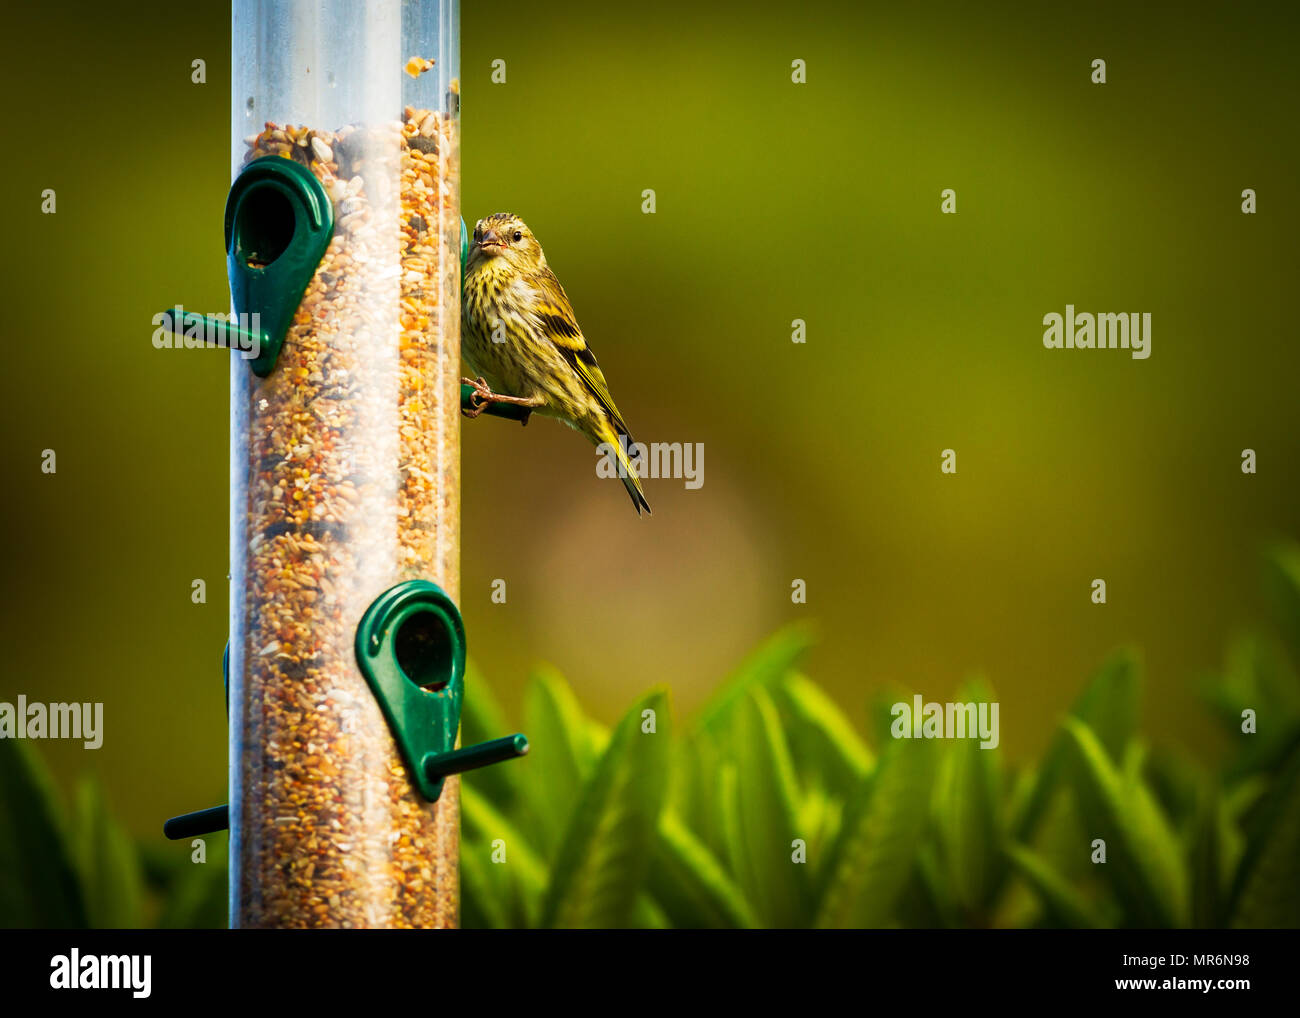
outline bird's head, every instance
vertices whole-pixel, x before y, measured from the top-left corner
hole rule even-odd
[[[479,220],[475,226],[469,252],[469,267],[473,268],[480,263],[502,258],[512,268],[519,271],[535,270],[545,266],[545,257],[539,244],[526,224],[515,215],[507,213],[497,213]]]

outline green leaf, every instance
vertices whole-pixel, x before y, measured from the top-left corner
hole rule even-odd
[[[97,780],[86,777],[78,786],[71,842],[73,859],[81,878],[87,905],[88,921],[93,928],[110,929],[134,929],[143,926],[143,873],[135,846],[110,814],[102,789]]]
[[[800,795],[795,827],[808,846],[808,864],[815,878],[826,857],[826,847],[838,832],[843,803],[838,796],[844,793],[838,790],[834,796],[824,791],[819,785],[809,789],[804,781],[804,789]]]
[[[731,865],[740,887],[765,926],[781,928],[807,925],[813,900],[808,864],[794,862],[795,839],[807,840],[806,833],[798,829],[798,789],[793,765],[772,699],[760,687],[753,687],[739,703],[733,721],[733,758],[737,767],[734,800],[735,837],[730,842]]]
[[[881,927],[894,917],[899,896],[908,882],[928,820],[931,790],[938,759],[937,746],[929,740],[894,739],[883,753],[873,774],[864,781],[847,806],[841,829],[827,865],[827,881],[821,896],[817,925],[824,928]]]
[[[920,845],[908,888],[896,903],[896,919],[903,928],[960,928],[963,924],[963,918],[951,893],[950,883],[941,872],[934,841],[925,840]]]
[[[724,788],[721,776],[734,756],[734,735],[730,717],[725,723],[718,723],[712,729],[696,728],[676,749],[672,777],[672,802],[687,825],[715,856],[724,861],[732,858],[732,832],[727,829],[728,810],[734,810],[735,802],[726,798]]]
[[[1055,925],[1060,927],[1095,929],[1106,928],[1109,924],[1045,859],[1023,846],[1007,844],[1006,857],[1017,872],[1033,889],[1041,901],[1044,909]]]
[[[1192,833],[1191,856],[1192,878],[1192,922],[1197,928],[1218,928],[1222,926],[1226,898],[1225,873],[1224,819],[1221,797],[1217,787],[1207,786],[1201,791]]]
[[[1140,669],[1136,653],[1126,648],[1114,654],[1099,669],[1070,710],[1069,716],[1083,721],[1095,733],[1106,753],[1117,758],[1133,736],[1136,729],[1140,691]],[[1025,801],[1023,809],[1011,826],[1015,839],[1022,843],[1029,843],[1054,793],[1063,781],[1070,781],[1069,769],[1073,756],[1073,743],[1064,726],[1057,733],[1040,765],[1032,792]]]
[[[1225,816],[1234,823],[1240,822],[1254,811],[1269,789],[1269,782],[1266,777],[1258,775],[1251,776],[1224,788],[1222,792]]]
[[[1291,648],[1294,662],[1300,667],[1300,544],[1290,540],[1282,540],[1275,543],[1266,550],[1264,557],[1265,586],[1274,610],[1279,627]]]
[[[680,740],[673,755],[668,802],[669,807],[680,815],[684,823],[715,855],[724,856],[727,851],[721,816],[721,807],[718,795],[718,777],[723,760],[722,755],[708,736],[697,732],[690,737]]]
[[[781,629],[751,653],[714,694],[702,709],[696,721],[695,729],[716,735],[728,725],[736,709],[750,689],[767,687],[786,676],[794,667],[814,641],[814,630],[809,624],[795,623]]]
[[[586,717],[567,683],[555,668],[544,667],[535,671],[525,697],[525,729],[531,748],[527,758],[512,765],[519,769],[521,785],[530,821],[529,832],[547,857],[553,858],[583,786],[595,765],[598,755]]]
[[[1231,898],[1232,926],[1243,928],[1300,928],[1300,817],[1300,745],[1299,741],[1293,746],[1286,762],[1262,800],[1253,811],[1247,830],[1247,842]]]
[[[667,693],[656,689],[639,700],[619,723],[591,778],[587,781],[563,837],[546,896],[542,924],[547,927],[582,928],[620,928],[629,926],[648,869],[666,789],[670,756]],[[654,710],[657,732],[643,732],[643,711]]]
[[[897,719],[894,709],[897,704],[904,703],[911,707],[914,695],[901,684],[893,680],[887,680],[883,685],[876,689],[868,699],[867,708],[867,727],[868,735],[874,745],[881,747],[889,746],[894,740],[893,730]]]
[[[1033,845],[1029,846],[1076,888],[1091,881],[1108,887],[1107,879],[1099,875],[1100,866],[1092,863],[1090,851],[1081,850],[1080,846],[1089,846],[1092,839],[1091,828],[1084,818],[1078,791],[1069,785],[1062,785],[1050,801],[1046,815],[1040,823]]]
[[[733,760],[719,761],[717,772],[717,782],[716,805],[722,836],[723,851],[722,857],[730,863],[734,877],[736,875],[733,861],[745,852],[744,838],[740,816],[738,793],[739,776],[737,766]]]
[[[86,914],[82,893],[68,849],[59,804],[51,782],[36,754],[21,740],[0,739],[0,928],[85,928]]]
[[[501,883],[490,870],[493,866],[481,845],[463,842],[460,857],[461,899],[461,926],[465,929],[506,929],[512,926],[505,899],[508,893],[502,890]]]
[[[476,896],[476,903],[484,920],[504,913],[509,920],[501,925],[529,928],[537,926],[548,877],[546,865],[524,835],[476,789],[462,784],[461,795],[462,823],[466,834],[461,847],[462,873],[468,861],[469,875]]]
[[[1146,763],[1144,773],[1160,805],[1175,827],[1182,829],[1194,826],[1207,776],[1199,762],[1173,748],[1154,751]]]
[[[1126,773],[1115,766],[1088,725],[1072,718],[1065,723],[1074,745],[1079,765],[1078,789],[1090,839],[1103,838],[1107,847],[1105,874],[1111,878],[1119,897],[1137,925],[1174,927],[1186,925],[1189,919],[1189,878],[1179,845],[1157,803],[1136,772],[1141,761],[1130,755]]]
[[[956,903],[969,924],[986,925],[992,896],[1000,881],[1002,865],[1002,832],[1000,814],[1000,779],[997,748],[983,748],[980,738],[956,738],[948,743],[936,790],[937,826],[946,875]],[[957,702],[979,705],[993,702],[992,692],[981,682],[967,684],[957,698]]]
[[[225,929],[228,924],[228,848],[226,835],[206,837],[206,863],[192,862],[193,851],[190,842],[168,843],[168,850],[176,854],[178,860],[173,872],[173,879],[165,895],[163,911],[156,924],[163,929]]]
[[[1222,672],[1205,684],[1205,696],[1238,751],[1224,771],[1231,780],[1260,772],[1271,772],[1279,766],[1300,729],[1300,685],[1281,648],[1269,641],[1253,635],[1241,635],[1233,638],[1226,655]],[[1258,731],[1247,734],[1242,731],[1243,715],[1247,708],[1255,713]]]
[[[806,787],[809,775],[819,777],[821,786],[842,795],[865,778],[874,763],[873,756],[841,709],[817,685],[800,675],[792,674],[775,686],[776,701],[782,707],[792,750],[800,762],[800,771]]]
[[[666,913],[652,897],[644,892],[637,896],[633,911],[632,927],[638,929],[667,929],[672,928],[672,924]]]
[[[755,928],[760,924],[740,891],[717,859],[701,841],[694,836],[671,810],[665,810],[660,819],[655,855],[651,870],[650,885],[651,891],[678,928]]]
[[[1231,734],[1240,733],[1242,709],[1252,708],[1261,713],[1281,712],[1290,719],[1300,715],[1300,683],[1281,646],[1273,640],[1252,633],[1242,633],[1234,636],[1228,646],[1221,675],[1208,691],[1210,702]]]

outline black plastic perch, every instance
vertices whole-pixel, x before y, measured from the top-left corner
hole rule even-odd
[[[526,755],[529,750],[528,740],[521,732],[513,735],[442,754],[428,753],[422,762],[425,780],[440,784],[445,777],[503,762]],[[229,808],[227,804],[169,818],[164,824],[164,835],[171,840],[185,840],[208,835],[229,829]]]
[[[509,736],[442,754],[429,753],[422,759],[425,780],[440,784],[445,777],[507,761],[527,754],[529,750],[528,740],[521,732]],[[209,835],[229,829],[229,809],[226,804],[171,818],[164,823],[164,835],[171,840],[185,840]]]
[[[528,753],[529,745],[527,738],[521,732],[513,735],[445,753],[426,755],[423,762],[425,774],[437,780],[449,775],[461,773],[517,758]]]
[[[221,805],[172,818],[166,821],[163,828],[165,836],[171,840],[185,840],[212,834],[229,829],[229,810],[227,805]]]

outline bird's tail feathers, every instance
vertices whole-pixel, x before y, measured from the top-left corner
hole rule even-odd
[[[634,460],[637,450],[634,442],[629,434],[617,432],[613,427],[607,425],[601,432],[597,442],[610,448],[618,473],[639,516],[644,508],[647,515],[652,513],[644,493]]]

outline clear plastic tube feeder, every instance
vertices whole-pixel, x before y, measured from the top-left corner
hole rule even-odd
[[[294,254],[296,224],[306,215],[325,250],[301,274],[306,289],[278,287],[283,332],[253,359],[232,356],[230,704],[231,925],[238,927],[449,927],[458,924],[458,778],[431,774],[396,734],[403,707],[381,697],[361,661],[359,628],[367,618],[373,651],[390,656],[414,692],[449,695],[449,675],[463,664],[463,631],[459,643],[459,356],[460,280],[458,6],[455,0],[359,3],[336,0],[236,0],[233,6],[232,193],[226,222],[236,313],[258,303],[257,279]],[[442,739],[455,741],[459,700],[442,718]],[[378,617],[372,609],[396,588]],[[240,294],[236,275],[253,278]]]

